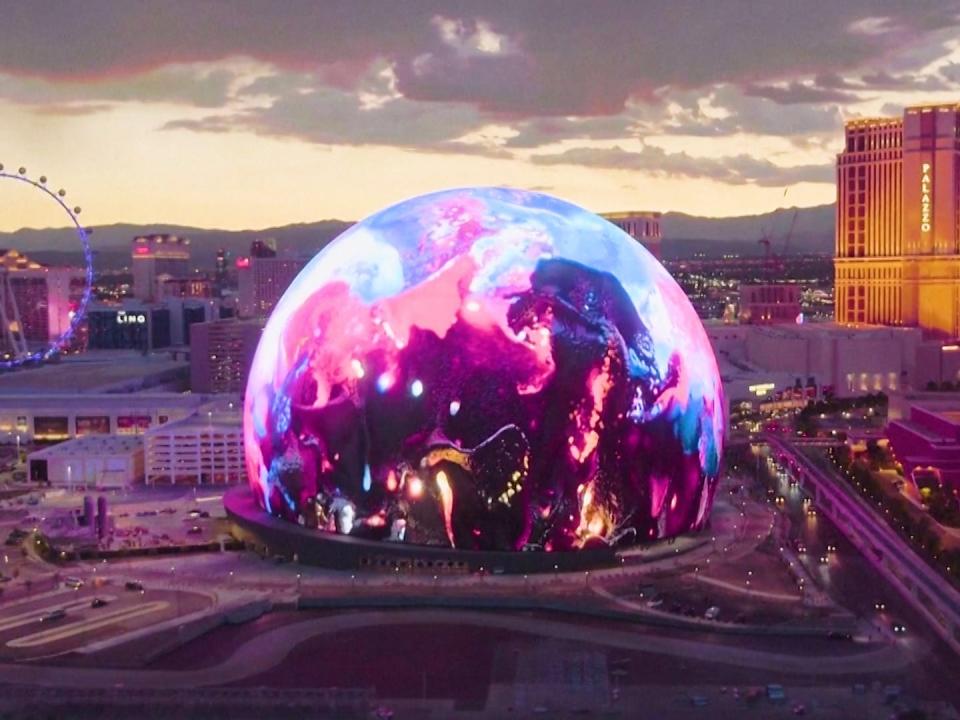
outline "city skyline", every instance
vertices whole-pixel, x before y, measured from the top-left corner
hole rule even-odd
[[[6,130],[0,161],[46,174],[69,189],[91,224],[162,222],[228,229],[267,227],[326,218],[360,219],[377,209],[420,193],[452,186],[505,184],[552,193],[600,212],[636,209],[671,210],[714,216],[747,215],[791,205],[810,206],[833,201],[835,154],[842,149],[844,120],[899,113],[904,106],[921,102],[956,102],[960,96],[960,44],[955,37],[959,8],[941,3],[901,6],[870,2],[792,5],[689,7],[595,4],[586,9],[492,3],[413,3],[393,11],[377,5],[291,4],[282,16],[252,3],[190,4],[189,32],[180,31],[188,7],[170,2],[161,8],[93,2],[78,19],[51,8],[25,6],[9,11],[0,49],[0,121]],[[41,199],[4,187],[0,230],[57,226],[61,219]]]
[[[540,0],[89,0],[82,3],[0,4],[0,512],[0,720],[372,718],[598,717],[941,720],[960,719],[960,22],[960,1]]]

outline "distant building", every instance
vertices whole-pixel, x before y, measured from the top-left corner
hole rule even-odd
[[[45,344],[66,332],[82,297],[85,286],[85,275],[82,269],[66,267],[50,267],[39,264],[14,249],[0,251],[0,273],[10,289],[3,303],[2,314],[14,332],[20,333],[29,345]]]
[[[172,344],[171,331],[171,310],[165,306],[127,301],[120,305],[91,305],[87,310],[88,348],[96,350],[109,350],[124,349],[137,350],[145,353],[168,347]]]
[[[796,323],[801,313],[801,289],[799,285],[791,284],[741,284],[739,288],[740,305],[739,320],[745,324],[764,325]]]
[[[162,301],[167,298],[212,298],[216,296],[214,281],[209,278],[201,276],[185,277],[176,277],[165,274],[157,275],[156,284],[156,301]]]
[[[917,485],[934,484],[944,489],[955,498],[960,496],[960,401],[952,398],[948,399],[941,398],[933,401],[917,400],[911,403],[907,416],[889,422],[886,429],[886,435],[898,460],[902,463],[905,475]]]
[[[277,247],[277,242],[275,238],[266,238],[255,240],[251,244],[251,249],[250,253],[252,257],[259,258],[272,258],[276,257],[278,253]]]
[[[169,234],[157,234],[146,236],[138,236],[133,239],[131,249],[134,297],[143,301],[152,301],[157,299],[157,280],[159,276],[166,275],[175,278],[184,278],[189,276],[190,240]]]
[[[837,322],[915,326],[936,337],[960,338],[960,103],[907,107],[902,118],[857,119],[845,123],[846,147],[837,157],[837,208],[835,279],[836,293],[835,310]]]
[[[227,284],[229,269],[229,253],[224,247],[217,250],[215,262],[215,285],[219,295]]]
[[[114,350],[125,349],[151,352],[173,346],[185,346],[189,344],[189,328],[194,323],[210,321],[220,316],[220,301],[212,298],[168,297],[161,302],[146,303],[128,299],[119,304],[91,304],[87,311],[88,348],[94,350]]]
[[[719,360],[739,367],[749,385],[755,384],[747,375],[755,371],[757,382],[767,383],[766,378],[774,375],[793,379],[789,387],[776,386],[768,389],[776,392],[798,388],[816,387],[816,393],[847,397],[877,392],[900,392],[916,384],[919,351],[924,344],[918,329],[874,327],[853,328],[832,323],[787,324],[774,326],[760,325],[727,325],[719,323],[705,323],[706,330]]]
[[[212,321],[220,317],[220,301],[212,298],[203,299],[190,297],[176,298],[171,297],[166,299],[161,305],[170,311],[170,330],[171,346],[190,346],[190,330],[194,324]]]
[[[30,453],[27,457],[29,477],[33,482],[49,483],[56,487],[79,488],[110,488],[127,487],[144,478],[144,452],[142,438],[135,436],[106,435],[77,438]]]
[[[156,426],[191,415],[200,406],[210,401],[210,395],[148,392],[144,393],[97,393],[66,395],[38,394],[0,397],[0,441],[8,443],[36,441],[62,441],[76,437],[108,435],[139,435]]]
[[[238,258],[236,264],[238,275],[238,316],[245,318],[263,318],[269,316],[279,299],[306,264],[303,258],[278,255],[274,243],[258,240],[252,244],[250,256]]]
[[[661,218],[661,212],[634,211],[626,212],[605,213],[600,216],[619,227],[634,239],[639,242],[659,260],[661,256],[662,237],[660,224]]]
[[[218,485],[244,483],[246,479],[240,399],[236,398],[231,401],[218,401],[216,405],[204,406],[191,416],[150,430],[144,437],[145,459],[145,479],[147,484],[163,484]]]
[[[263,329],[263,322],[259,320],[245,320],[227,319],[195,324],[190,327],[191,385],[192,392],[213,393],[244,393],[247,375]]]

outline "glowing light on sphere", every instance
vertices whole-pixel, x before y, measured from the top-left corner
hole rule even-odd
[[[447,191],[415,198],[386,209],[351,227],[312,260],[286,291],[265,328],[249,377],[244,412],[245,451],[252,491],[267,512],[309,527],[387,541],[483,549],[547,548],[557,551],[670,536],[703,525],[708,515],[720,469],[725,412],[720,381],[710,343],[688,299],[662,266],[638,243],[610,223],[572,204],[542,194],[482,187]]]

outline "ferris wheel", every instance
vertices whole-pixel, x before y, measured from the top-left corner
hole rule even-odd
[[[84,259],[84,284],[77,307],[72,314],[66,329],[49,341],[45,348],[29,350],[24,332],[19,305],[11,283],[10,270],[0,268],[0,337],[10,349],[8,354],[0,358],[0,370],[9,370],[28,364],[42,363],[51,359],[69,344],[84,319],[92,295],[93,273],[93,262],[89,239],[90,230],[81,225],[78,217],[82,210],[79,206],[71,208],[65,201],[66,191],[62,189],[54,191],[47,187],[47,177],[29,178],[26,167],[21,167],[15,172],[8,172],[0,163],[0,180],[9,180],[30,185],[53,199],[68,216],[80,241]]]

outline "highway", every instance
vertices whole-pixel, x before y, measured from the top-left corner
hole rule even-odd
[[[158,623],[180,615],[191,613],[210,605],[210,599],[204,595],[180,590],[146,588],[145,592],[124,590],[123,585],[99,582],[97,586],[91,581],[76,591],[62,586],[53,590],[35,593],[0,605],[0,660],[22,660],[72,652],[92,643]],[[44,620],[44,615],[63,610],[65,617]],[[96,608],[91,604],[95,597],[106,603]]]
[[[960,594],[919,556],[845,481],[833,472],[822,468],[780,438],[768,436],[767,443],[782,456],[789,457],[795,465],[801,468],[800,480],[810,491],[821,511],[830,516],[845,535],[864,553],[875,568],[881,571],[890,583],[899,590],[915,611],[926,617],[942,639],[952,647],[955,652],[960,653]]]

